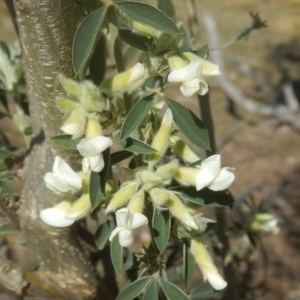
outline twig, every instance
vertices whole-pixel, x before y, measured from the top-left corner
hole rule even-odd
[[[235,103],[249,112],[258,114],[265,117],[271,117],[275,118],[281,122],[284,122],[289,124],[294,128],[300,131],[300,112],[298,111],[291,110],[289,106],[283,105],[277,105],[277,106],[262,104],[257,103],[255,100],[245,95],[242,90],[235,86],[227,76],[226,74],[223,57],[222,51],[213,51],[210,56],[214,62],[219,65],[222,71],[221,75],[217,77],[218,82],[229,98]],[[219,45],[219,38],[215,22],[210,14],[206,13],[203,18],[203,20],[207,33],[209,41],[209,45],[215,46]]]

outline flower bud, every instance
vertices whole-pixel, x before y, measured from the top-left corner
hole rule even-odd
[[[170,196],[168,192],[166,190],[158,188],[153,188],[152,190],[151,188],[150,195],[152,200],[157,207],[161,207],[166,203]]]
[[[195,186],[195,183],[197,175],[199,170],[196,168],[184,167],[180,167],[177,171],[175,175],[174,174],[174,179],[181,184],[185,186]]]
[[[173,120],[173,115],[171,110],[169,109],[168,108],[164,116],[160,127],[153,140],[152,144],[152,148],[153,148],[158,151],[150,155],[150,160],[154,162],[157,162],[164,154],[168,147],[169,143],[169,139],[171,131]]]
[[[130,91],[136,89],[141,86],[144,82],[147,76],[147,72],[145,68],[141,63],[137,63],[136,65],[124,72],[118,74],[110,78],[103,81],[100,87],[102,91],[106,93],[123,92]]]
[[[209,280],[208,281],[212,287],[216,290],[220,290],[224,289],[227,285],[226,281],[225,281],[219,273],[212,260],[210,256],[208,251],[205,246],[201,241],[196,240],[192,240],[191,243],[191,252],[193,255],[200,269],[203,274],[205,280]]]
[[[140,189],[137,193],[133,195],[127,206],[127,209],[131,211],[141,213],[143,210],[144,205],[144,201],[145,193],[143,189]]]
[[[72,135],[74,139],[81,137],[83,135],[85,130],[86,120],[85,112],[81,109],[77,109],[73,111],[72,111],[68,118],[66,120],[63,124],[61,128],[61,130],[68,134]]]
[[[80,99],[81,92],[81,88],[79,83],[69,78],[68,78],[62,74],[59,74],[59,80],[64,89],[72,98],[72,100],[74,100],[78,101],[79,97]]]
[[[277,225],[278,221],[275,216],[269,213],[256,213],[249,227],[253,231],[264,234],[271,234],[276,235],[279,231],[279,229]]]
[[[170,139],[172,144],[173,144],[173,148],[176,155],[185,162],[190,164],[200,159],[198,155],[180,138],[177,136],[172,135]]]
[[[125,185],[122,186],[117,193],[115,193],[109,204],[106,209],[106,213],[108,213],[114,211],[119,208],[125,205],[130,199],[137,191],[139,186],[139,183],[135,181],[136,182],[130,182]]]
[[[84,81],[81,88],[82,92],[81,91],[80,101],[82,105],[87,112],[102,112],[106,107],[106,102],[105,100],[101,95],[100,91],[92,82],[88,81]]]
[[[148,170],[143,170],[145,171],[142,171],[137,174],[137,178],[138,178],[143,182],[145,191],[146,190],[149,190],[154,187],[156,187],[162,184],[163,183],[163,179],[159,176],[153,172]]]
[[[74,202],[68,211],[66,215],[66,218],[71,219],[75,219],[75,220],[83,218],[86,214],[87,215],[91,208],[90,202],[90,198],[88,193],[85,193],[78,199]]]
[[[178,169],[179,165],[179,164],[178,160],[174,160],[169,163],[161,166],[157,169],[156,174],[163,178],[164,180],[168,180],[172,178],[176,173]]]
[[[81,108],[80,104],[74,101],[60,97],[57,97],[56,100],[58,107],[63,113],[70,113],[75,110]]]
[[[170,192],[168,192],[169,194],[169,198],[167,202],[167,205],[172,214],[180,221],[185,225],[190,228],[197,230],[198,230],[198,227],[195,222],[193,218],[189,213],[186,207],[182,202],[174,193]]]
[[[92,117],[88,119],[87,125],[85,133],[85,137],[87,138],[91,138],[97,136],[101,136],[102,134],[102,128],[98,119],[99,118],[93,117]]]

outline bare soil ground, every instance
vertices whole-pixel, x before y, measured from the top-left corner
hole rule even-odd
[[[261,182],[263,186],[254,194],[259,200],[263,199],[280,220],[280,233],[273,237],[267,237],[263,242],[268,258],[268,265],[258,259],[257,267],[260,273],[266,270],[268,275],[263,291],[258,299],[269,300],[293,300],[300,299],[300,261],[299,257],[300,239],[300,133],[282,123],[274,127],[264,120],[252,114],[249,122],[249,116],[244,111],[240,120],[225,111],[229,101],[223,91],[216,84],[212,83],[211,95],[217,140],[224,165],[236,167],[236,179],[232,187],[233,195],[244,195],[256,184]],[[210,11],[217,22],[222,42],[228,42],[238,35],[250,22],[248,11],[259,12],[263,20],[267,21],[268,27],[258,32],[253,32],[247,41],[243,40],[225,51],[238,57],[262,73],[270,84],[276,89],[279,85],[281,75],[272,60],[272,52],[279,47],[284,58],[284,64],[293,80],[300,80],[300,0],[202,0],[197,2],[197,13],[200,21],[203,12]],[[231,69],[231,78],[235,78],[235,83],[246,93],[254,96],[259,94],[256,83],[252,79],[242,76]],[[0,5],[0,37],[6,41],[13,41],[12,27],[1,3]],[[186,23],[186,10],[184,1],[176,0],[178,16]],[[204,25],[199,29],[201,41],[205,44],[207,40],[205,34]],[[196,99],[192,99],[187,102],[195,109]],[[2,295],[0,299],[9,299]],[[263,102],[267,100],[262,97]]]

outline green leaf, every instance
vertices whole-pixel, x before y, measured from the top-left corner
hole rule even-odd
[[[147,37],[135,34],[130,30],[126,29],[120,29],[119,32],[121,39],[126,43],[130,45],[135,48],[148,52],[149,49],[148,48],[147,44],[151,43],[151,40]]]
[[[103,170],[99,173],[91,172],[89,187],[89,191],[91,206],[92,210],[93,210],[100,205],[102,199],[105,192],[105,186],[107,174],[109,167],[109,150],[111,149],[107,148],[103,153],[103,158],[106,163],[105,164]]]
[[[213,296],[217,293],[209,283],[206,283],[196,289],[190,296],[192,298],[201,299],[205,299],[209,298]]]
[[[100,225],[97,230],[95,234],[95,243],[98,249],[101,250],[105,247],[111,233],[115,227],[116,226],[115,221],[114,219],[108,219],[108,220]]]
[[[210,144],[208,132],[201,120],[190,110],[185,107],[172,99],[166,98],[166,101],[173,114],[175,122],[184,134],[196,145],[207,150],[210,150]]]
[[[168,282],[161,277],[159,277],[159,282],[164,293],[169,300],[175,300],[173,299],[180,300],[190,300],[190,298],[180,289],[174,285],[169,282]]]
[[[125,139],[138,128],[139,125],[151,109],[153,105],[154,99],[154,94],[151,94],[137,102],[132,108],[128,114],[122,127],[120,135],[120,140],[124,140]]]
[[[169,17],[172,19],[176,18],[175,17],[175,13],[174,8],[172,2],[172,0],[159,0],[158,3],[158,8],[163,12]]]
[[[159,10],[147,4],[142,3],[122,1],[123,2],[114,2],[114,5],[119,9],[126,15],[131,19],[142,24],[149,26],[157,30],[170,33],[176,34],[180,33],[176,25],[169,17]]]
[[[13,176],[11,172],[5,172],[1,174],[0,175],[0,181],[5,181],[9,180],[13,178]]]
[[[0,159],[3,159],[7,158],[10,154],[10,152],[4,149],[0,149]]]
[[[170,219],[171,221],[170,215],[168,210],[160,211],[159,211],[155,209],[153,215],[152,224],[154,239],[157,246],[161,254],[162,253],[163,253],[168,243],[170,234],[170,226],[171,224]]]
[[[195,260],[193,256],[190,251],[190,249],[187,244],[184,244],[184,265],[183,263],[184,269],[184,278],[185,288],[187,289],[192,281],[193,279],[194,274],[196,265]]]
[[[124,149],[133,153],[144,154],[151,154],[156,152],[158,152],[149,145],[140,141],[130,138],[125,139],[127,140],[123,140],[118,143],[124,148]]]
[[[7,170],[7,165],[4,163],[0,163],[0,172],[5,171],[3,170]]]
[[[142,300],[158,300],[158,291],[157,287],[156,280],[152,280],[146,289],[144,296],[143,296]]]
[[[64,149],[74,150],[78,149],[76,147],[80,140],[74,140],[71,135],[59,135],[57,136],[51,137],[51,139],[52,143]]]
[[[96,10],[87,16],[79,26],[76,32],[75,37],[73,43],[73,63],[75,74],[80,76],[79,77],[81,80],[85,74],[87,67],[89,61],[99,39],[101,35],[101,27],[105,19],[107,8],[108,7],[104,6]]]
[[[136,177],[135,176],[135,174],[134,170],[127,168],[123,168],[125,167],[122,168],[125,174],[132,178]]]
[[[123,151],[119,151],[111,154],[111,165],[114,165],[132,156],[133,155],[132,152],[129,152],[125,150],[121,150]]]
[[[135,281],[129,285],[124,289],[120,292],[116,299],[117,300],[131,300],[138,296],[138,295],[142,293],[147,286],[151,280],[153,278],[150,276],[146,276],[148,277],[143,277]]]
[[[234,201],[234,200],[230,195],[225,192],[221,191],[213,191],[207,188],[205,188],[199,191],[196,191],[194,187],[179,187],[174,189],[179,192],[180,192],[181,196],[182,197],[191,202],[195,203],[199,205],[213,207],[220,207],[227,206],[231,205]]]
[[[206,45],[201,48],[193,51],[191,51],[195,54],[200,57],[204,59],[208,59],[209,55],[209,50],[208,45]]]
[[[123,248],[120,244],[119,242],[119,238],[118,234],[116,235],[115,235],[111,243],[110,250],[111,256],[111,260],[115,270],[118,274],[121,274],[123,270]]]
[[[106,71],[106,58],[107,54],[106,47],[106,40],[104,36],[101,36],[98,41],[96,45],[95,49],[93,53],[89,64],[89,68],[91,77],[94,84],[99,85],[103,81]]]
[[[7,224],[0,226],[0,235],[10,234],[12,233],[16,233],[16,229],[13,227]]]

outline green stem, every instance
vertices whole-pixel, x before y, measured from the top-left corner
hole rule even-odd
[[[237,286],[234,267],[232,261],[226,262],[230,256],[230,245],[228,237],[226,234],[227,223],[226,218],[226,213],[225,208],[215,208],[215,212],[217,221],[216,226],[216,233],[221,244],[222,244],[221,253],[222,260],[223,264],[224,275],[227,282],[228,286],[225,291],[223,299],[226,300],[238,300],[238,295]],[[211,150],[206,152],[208,157],[209,156],[217,153],[217,149],[214,134],[214,127],[209,98],[209,93],[205,94],[207,95],[202,96],[198,95],[198,99],[201,113],[202,120],[208,131],[211,145]]]

